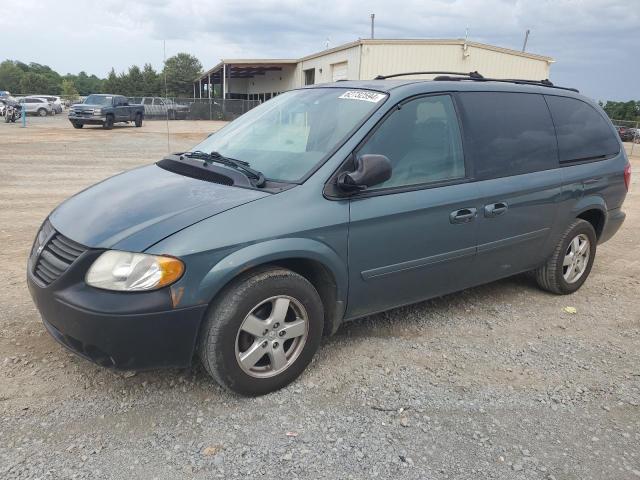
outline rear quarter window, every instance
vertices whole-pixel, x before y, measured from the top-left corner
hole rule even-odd
[[[557,146],[554,128],[548,108],[542,95],[535,94],[504,92],[463,92],[458,95],[464,130],[464,142],[465,154],[471,161],[474,166],[476,179],[481,180],[516,175],[557,168],[558,164]]]
[[[545,96],[556,128],[560,161],[567,162],[591,160],[617,154],[620,149],[619,143],[608,122],[601,113],[587,103],[574,98],[553,96]]]

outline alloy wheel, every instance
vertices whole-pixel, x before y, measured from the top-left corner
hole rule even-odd
[[[584,234],[579,234],[570,242],[565,253],[563,264],[563,277],[566,282],[570,284],[577,282],[582,277],[586,270],[589,262],[591,248],[589,238]]]
[[[281,295],[267,299],[256,305],[244,319],[236,336],[235,345],[236,360],[244,372],[253,377],[260,378],[272,377],[281,373],[294,363],[302,351],[307,339],[309,327],[308,313],[299,301],[292,297]]]

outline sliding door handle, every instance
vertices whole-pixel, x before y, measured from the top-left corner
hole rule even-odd
[[[477,208],[464,208],[451,212],[450,217],[450,222],[453,224],[467,223],[473,221],[477,214]]]
[[[504,202],[499,202],[492,204],[484,206],[484,213],[485,217],[491,218],[492,217],[496,217],[503,214],[507,212],[509,206]]]

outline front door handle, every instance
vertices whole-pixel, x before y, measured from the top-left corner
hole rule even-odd
[[[493,204],[487,205],[484,208],[484,213],[485,217],[489,218],[496,217],[503,214],[507,212],[509,206],[504,202],[498,202]]]
[[[450,222],[453,224],[467,223],[472,221],[476,216],[477,212],[477,208],[464,208],[451,212],[450,217]]]

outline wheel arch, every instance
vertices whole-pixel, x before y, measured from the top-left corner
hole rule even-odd
[[[198,298],[207,298],[209,303],[226,287],[240,275],[265,266],[271,265],[288,269],[306,278],[317,290],[323,303],[325,314],[324,332],[329,335],[336,331],[342,320],[346,306],[348,277],[345,263],[334,250],[324,243],[310,239],[287,238],[267,241],[245,247],[225,257],[213,266],[201,282],[198,294]]]
[[[604,198],[598,195],[591,195],[593,196],[584,197],[574,209],[575,218],[580,218],[590,223],[593,227],[596,233],[596,238],[599,240],[604,229],[607,217],[607,207]]]

